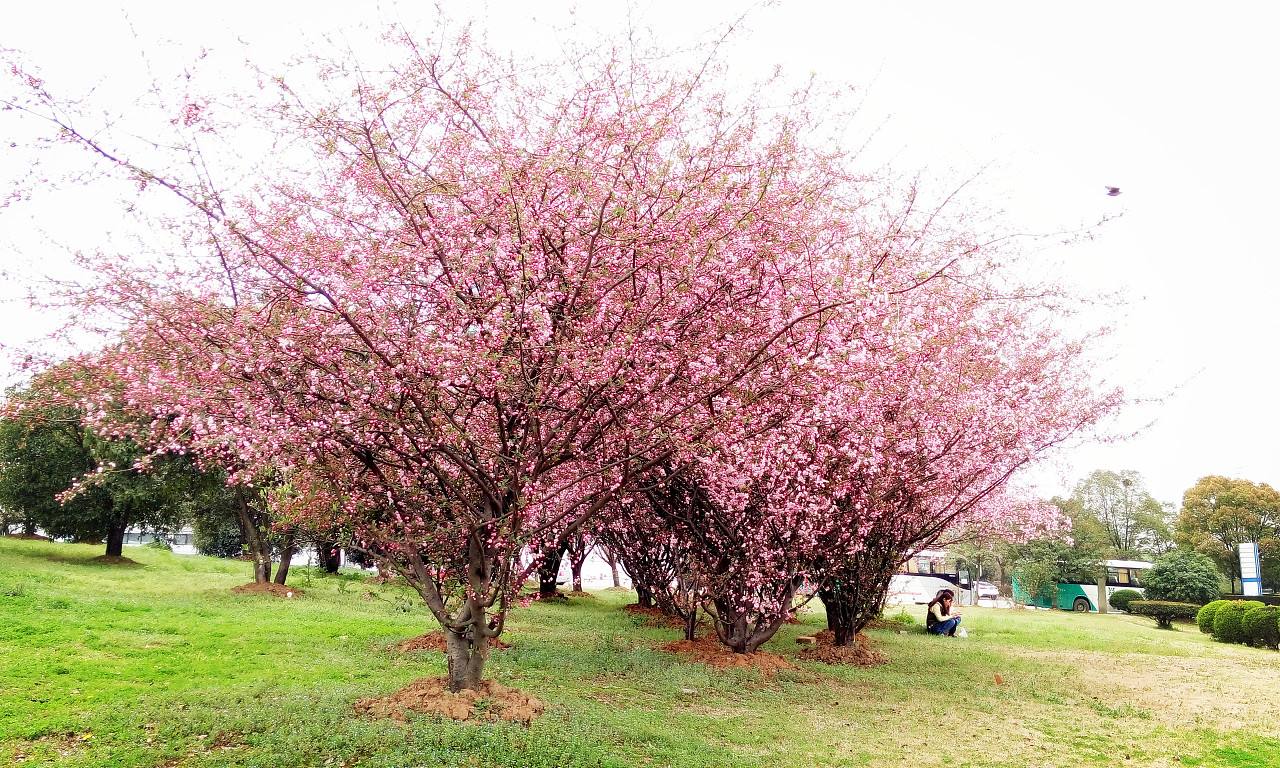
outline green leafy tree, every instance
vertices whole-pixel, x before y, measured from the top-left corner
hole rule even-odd
[[[1020,586],[1034,598],[1047,598],[1051,605],[1056,605],[1057,584],[1064,582],[1090,583],[1097,581],[1103,572],[1100,554],[1097,549],[1087,546],[1081,547],[1067,539],[1047,538],[1036,540],[1012,547],[1010,555],[1013,574]]]
[[[0,419],[0,504],[55,538],[69,538],[79,541],[106,541],[107,556],[121,556],[125,531],[131,524],[162,530],[176,527],[181,519],[180,498],[175,492],[175,478],[189,470],[184,460],[164,460],[140,466],[141,451],[129,440],[105,438],[86,428],[65,387],[70,368],[58,367],[38,375],[28,387],[9,391],[5,418]],[[63,495],[79,483],[78,493]]]
[[[1182,507],[1175,526],[1175,537],[1180,545],[1194,549],[1212,558],[1221,570],[1234,580],[1240,577],[1237,547],[1241,542],[1258,542],[1262,558],[1262,575],[1264,586],[1280,588],[1280,493],[1268,485],[1219,476],[1206,476],[1185,492]]]
[[[1140,474],[1131,470],[1119,471],[1096,470],[1076,485],[1071,500],[1082,513],[1097,521],[1113,554],[1122,558],[1143,558],[1166,551],[1171,547],[1172,535],[1165,509],[1148,491]]]
[[[1218,598],[1222,591],[1221,576],[1215,564],[1208,556],[1190,549],[1178,549],[1157,558],[1152,568],[1142,577],[1147,599],[1204,605]]]

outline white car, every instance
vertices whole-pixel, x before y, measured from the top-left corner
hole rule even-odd
[[[999,590],[998,586],[989,582],[979,581],[977,584],[978,599],[995,599],[999,598]]]
[[[957,588],[950,582],[935,576],[911,574],[895,574],[891,579],[886,600],[887,604],[928,604],[940,590],[949,589],[956,593]]]

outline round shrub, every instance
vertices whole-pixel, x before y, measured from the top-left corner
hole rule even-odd
[[[1135,590],[1127,589],[1120,589],[1110,595],[1108,599],[1110,606],[1116,609],[1127,612],[1129,609],[1129,603],[1134,600],[1142,600],[1142,594]]]
[[[1259,645],[1274,649],[1280,646],[1280,607],[1272,606],[1258,605],[1248,608],[1244,613],[1242,619],[1242,626],[1245,642],[1252,645]]]
[[[1155,560],[1152,568],[1142,575],[1142,581],[1147,599],[1198,604],[1203,605],[1219,597],[1219,572],[1213,561],[1204,554],[1188,549],[1178,549],[1161,556]]]
[[[1231,601],[1219,599],[1209,603],[1202,607],[1198,613],[1196,619],[1198,625],[1201,632],[1208,634],[1213,634],[1213,627],[1214,617],[1219,609]]]
[[[1263,605],[1257,601],[1228,601],[1226,605],[1219,608],[1214,617],[1214,628],[1213,635],[1216,640],[1229,643],[1239,643],[1244,642],[1243,616],[1249,608]]]
[[[1129,613],[1148,616],[1156,620],[1158,627],[1166,629],[1173,629],[1172,622],[1176,619],[1193,619],[1197,614],[1200,607],[1194,604],[1165,601],[1139,600],[1134,600],[1129,602]]]

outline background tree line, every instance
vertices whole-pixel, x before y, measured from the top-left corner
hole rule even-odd
[[[1154,560],[1178,550],[1192,551],[1210,558],[1219,573],[1222,592],[1240,592],[1238,546],[1244,542],[1257,542],[1261,548],[1263,589],[1272,590],[1280,586],[1280,493],[1267,484],[1214,475],[1204,477],[1185,492],[1179,510],[1155,500],[1137,471],[1096,470],[1079,482],[1070,497],[1051,500],[1071,522],[1070,531],[1057,532],[1018,544],[989,543],[960,550],[967,560],[987,562],[1006,584],[1015,575],[1031,595],[1061,582],[1091,583],[1105,575],[1103,561],[1110,559]]]

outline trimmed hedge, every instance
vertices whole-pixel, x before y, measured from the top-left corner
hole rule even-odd
[[[1243,623],[1243,616],[1250,608],[1264,605],[1257,601],[1227,601],[1227,605],[1221,606],[1214,616],[1214,624],[1213,637],[1218,641],[1230,643],[1240,643],[1245,642]]]
[[[1172,620],[1177,619],[1194,619],[1200,609],[1198,605],[1189,603],[1149,600],[1134,600],[1129,603],[1128,612],[1137,615],[1144,615],[1155,619],[1160,628],[1172,629]]]
[[[1248,608],[1243,614],[1242,623],[1244,642],[1251,645],[1258,645],[1274,649],[1280,646],[1280,607],[1260,605]]]
[[[1142,594],[1136,590],[1126,589],[1120,589],[1113,593],[1108,598],[1108,602],[1110,606],[1119,610],[1128,612],[1130,602],[1143,599]]]
[[[1213,634],[1214,617],[1219,609],[1232,601],[1219,599],[1211,602],[1202,607],[1198,613],[1196,619],[1198,625],[1201,632],[1208,634]]]

